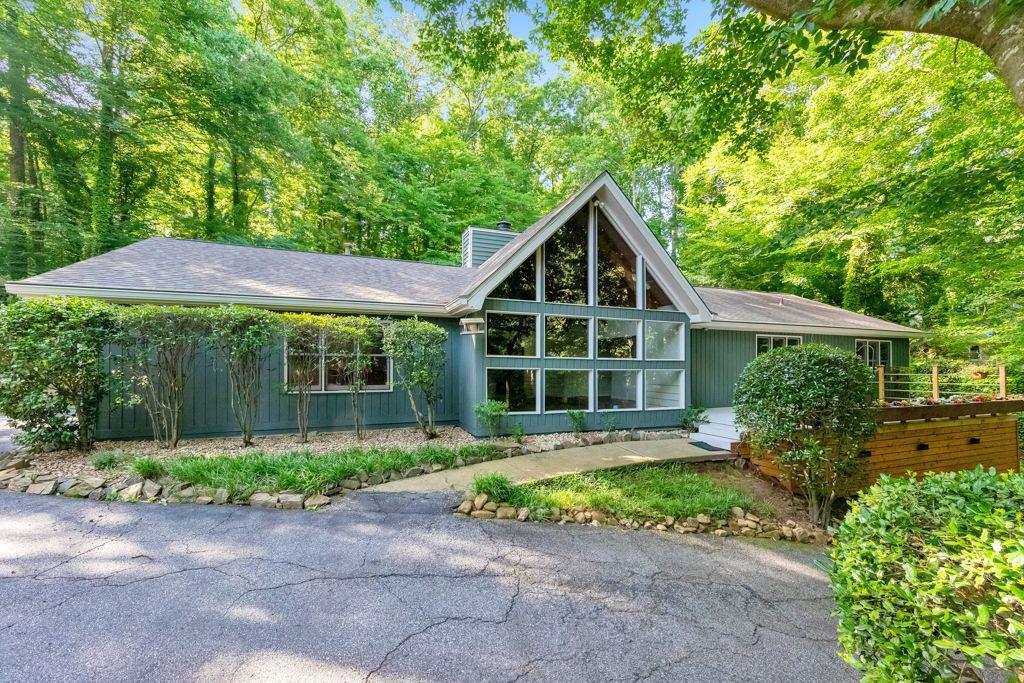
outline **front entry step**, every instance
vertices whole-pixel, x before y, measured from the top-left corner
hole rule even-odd
[[[733,442],[738,441],[738,438],[728,438],[707,434],[703,432],[694,433],[691,438],[695,441],[700,441],[712,446],[728,451],[730,449]]]

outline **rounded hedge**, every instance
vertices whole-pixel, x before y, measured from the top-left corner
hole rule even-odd
[[[977,680],[982,669],[997,667],[1024,677],[1024,475],[1000,474],[980,468],[972,471],[928,475],[922,478],[882,478],[855,502],[837,531],[832,557],[831,577],[840,619],[839,629],[844,658],[872,680],[911,681],[956,679]]]
[[[835,440],[842,446],[859,449],[860,444],[875,432],[875,403],[871,394],[875,379],[873,371],[856,355],[822,344],[806,344],[780,348],[756,357],[742,372],[735,391],[734,406],[737,424],[747,432],[753,446],[763,449],[800,447],[807,438]]]

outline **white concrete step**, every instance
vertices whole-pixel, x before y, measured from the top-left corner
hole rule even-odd
[[[710,422],[699,425],[698,430],[699,434],[729,439],[733,441],[739,441],[739,434],[735,425]]]

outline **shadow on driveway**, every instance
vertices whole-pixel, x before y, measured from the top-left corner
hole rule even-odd
[[[337,510],[313,514],[232,507],[166,506],[78,501],[0,492],[0,680],[23,681],[68,677],[116,680],[277,680],[306,679],[406,681],[843,681],[857,678],[837,657],[831,598],[819,551],[802,546],[600,528],[469,520],[446,514],[450,496],[354,495]]]

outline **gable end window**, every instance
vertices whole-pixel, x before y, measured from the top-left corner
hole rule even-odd
[[[636,255],[602,210],[597,209],[597,302],[598,306],[637,308],[637,285],[638,259]]]
[[[802,337],[798,336],[772,335],[757,335],[756,340],[756,355],[760,355],[777,348],[800,345],[802,342]]]
[[[486,355],[491,356],[522,357],[536,357],[538,353],[537,324],[538,316],[534,314],[520,314],[488,312],[486,316]]]
[[[877,367],[881,366],[892,367],[892,358],[891,341],[885,340],[858,339],[855,341],[856,353],[865,363],[871,367]]]
[[[563,225],[557,229],[544,245],[544,301],[551,303],[579,304],[584,305],[589,304],[589,206],[584,206]]]
[[[489,296],[489,298],[533,301],[537,301],[537,266],[538,254],[535,253],[518,266]]]

